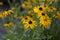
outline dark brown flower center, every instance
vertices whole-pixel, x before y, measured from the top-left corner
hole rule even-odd
[[[11,23],[9,22],[11,21],[7,21],[7,24]]]
[[[43,20],[46,21],[47,21],[47,19]]]
[[[29,24],[32,24],[32,21],[29,21]]]
[[[46,7],[46,5],[43,6]]]
[[[29,19],[27,17],[24,19]]]
[[[55,16],[58,16],[56,13]]]
[[[42,7],[40,7],[39,10],[42,10]]]
[[[31,18],[34,16],[30,15]]]
[[[54,8],[49,8],[52,9]]]
[[[43,12],[42,15],[45,15]]]

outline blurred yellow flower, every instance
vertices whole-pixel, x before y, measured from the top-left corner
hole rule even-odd
[[[57,11],[57,13],[53,14],[53,17],[58,18],[60,18],[60,11]]]
[[[3,2],[0,2],[0,5],[3,5]]]
[[[1,14],[6,17],[9,13],[6,11],[5,11]]]
[[[3,24],[3,26],[8,27],[14,26],[15,25],[11,22]]]
[[[13,11],[11,10],[7,10],[9,11],[4,11],[0,13],[0,17],[2,18],[6,18],[8,14],[9,15],[13,13]]]
[[[9,14],[13,14],[15,12],[13,10],[9,10],[7,11]]]
[[[54,7],[49,7],[48,10],[48,12],[52,12],[58,10]]]
[[[22,18],[22,22],[24,25],[24,29],[28,29],[30,27],[31,29],[35,28],[33,27],[36,26],[36,22],[34,21],[33,20],[31,17],[27,16],[27,17]]]
[[[45,4],[44,7],[46,10],[50,7],[49,6],[48,4]]]
[[[36,18],[34,16],[34,15],[33,16],[32,14],[28,16],[32,19]]]
[[[32,29],[36,26],[37,26],[35,21],[31,20],[27,21],[24,25],[24,29],[32,28],[30,29]]]
[[[33,10],[29,10],[28,13],[29,15],[33,15],[34,13],[34,11]]]
[[[37,13],[37,17],[39,18],[42,17],[47,16],[47,14],[43,12],[41,13]]]
[[[28,21],[32,19],[33,18],[31,18],[28,16],[24,17],[23,16],[21,21],[23,22],[23,24]]]
[[[51,23],[51,19],[47,16],[42,16],[44,17],[40,17],[39,21],[40,19],[40,26],[43,26],[43,28],[47,28]]]
[[[46,11],[44,6],[38,6],[33,8],[34,12],[38,13]]]
[[[23,7],[21,8],[26,8],[26,4],[24,3],[23,2],[21,6]]]
[[[0,12],[0,18],[4,18],[4,17]]]
[[[31,2],[27,1],[23,1],[25,2],[21,4],[23,5],[21,5],[23,9],[24,8],[32,8]]]

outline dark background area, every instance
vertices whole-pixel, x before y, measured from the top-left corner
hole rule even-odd
[[[9,6],[8,0],[0,0],[0,2],[3,2],[3,5],[0,5],[0,11],[3,10],[9,10],[10,8],[10,4]],[[21,3],[21,0],[15,0],[15,3],[19,3],[21,6],[22,1]],[[10,3],[13,3],[13,0],[9,0]]]

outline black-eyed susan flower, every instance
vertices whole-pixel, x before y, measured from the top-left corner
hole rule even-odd
[[[24,8],[32,8],[31,2],[27,1],[23,1],[25,2],[21,4],[23,5],[21,5],[23,9]]]
[[[21,21],[24,23],[32,19],[28,16],[25,17],[24,18],[23,16]]]
[[[26,22],[25,21],[24,28],[25,29],[31,28],[32,29],[36,26],[37,26],[35,21],[31,20],[30,20]]]
[[[44,7],[46,10],[50,7],[49,6],[48,4],[45,4]]]
[[[41,13],[37,13],[37,17],[39,17],[37,18],[47,16],[47,14],[43,12]]]
[[[38,6],[33,8],[34,12],[38,13],[43,12],[45,11],[45,7],[43,6]]]
[[[58,10],[54,7],[49,7],[48,10],[48,12],[52,12]]]
[[[9,10],[7,11],[9,14],[13,14],[15,12],[13,10]]]
[[[6,17],[8,14],[8,13],[9,12],[5,11],[1,14]]]
[[[48,28],[46,27],[50,26],[51,22],[51,19],[47,16],[42,16],[44,17],[40,17],[39,21],[40,19],[40,26],[43,26],[43,28]]]
[[[14,26],[15,25],[11,22],[3,24],[3,26],[8,27]]]
[[[58,13],[53,14],[53,17],[58,18],[60,18],[60,11],[56,12]]]
[[[9,15],[13,13],[13,11],[11,10],[7,10],[9,11],[5,11],[1,12],[1,16],[3,16],[3,18],[6,18],[8,14]]]
[[[34,27],[35,25],[36,27],[36,21],[34,21],[31,17],[27,16],[27,17],[22,18],[22,22],[24,26],[24,29],[28,29],[29,28],[33,29]]]
[[[29,15],[30,18],[34,19],[34,15]]]

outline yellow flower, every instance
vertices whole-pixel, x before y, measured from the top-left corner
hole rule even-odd
[[[2,26],[8,27],[13,26],[15,25],[11,22],[7,23],[6,23]]]
[[[58,18],[60,18],[60,11],[56,12],[58,13],[53,14],[53,17]]]
[[[4,17],[0,12],[0,18],[4,18]]]
[[[38,13],[43,12],[45,11],[45,7],[43,6],[38,6],[33,8],[34,12]]]
[[[28,1],[23,1],[25,2],[21,5],[22,7],[23,8],[32,8],[32,6],[30,2]]]
[[[23,16],[21,21],[23,22],[23,24],[28,21],[32,19],[28,16],[24,17]]]
[[[31,17],[27,16],[27,17],[22,18],[22,22],[24,25],[24,29],[28,29],[29,28],[33,29],[34,27],[35,25],[36,27],[36,23]]]
[[[5,11],[1,14],[6,17],[8,14],[8,13],[9,12]]]
[[[24,2],[21,6],[23,7],[21,8],[25,8],[26,6],[26,4]]]
[[[34,13],[34,11],[33,10],[30,10],[29,9],[28,14],[33,15]]]
[[[32,14],[28,16],[33,19],[35,18],[34,15],[33,16]]]
[[[44,27],[42,28],[47,28],[51,23],[51,19],[47,16],[42,16],[44,17],[40,17],[39,21],[40,19],[40,25]]]
[[[13,14],[15,12],[13,10],[9,10],[7,11],[9,14]]]
[[[42,17],[47,16],[47,14],[43,12],[41,13],[37,13],[37,17],[39,18]]]
[[[44,7],[46,10],[50,7],[49,6],[48,4],[45,4]]]
[[[48,10],[48,12],[51,12],[56,11],[56,8],[54,7],[49,7]]]
[[[0,2],[0,5],[3,5],[3,2]]]
[[[13,13],[13,11],[11,10],[7,10],[9,11],[5,11],[1,12],[1,16],[3,16],[3,18],[8,17],[6,16]]]
[[[24,25],[24,29],[32,28],[30,29],[32,29],[36,26],[37,26],[35,21],[31,20],[27,21]]]

